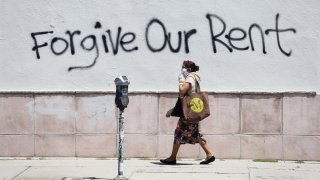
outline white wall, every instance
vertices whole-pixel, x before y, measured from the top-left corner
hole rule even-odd
[[[45,0],[0,0],[0,91],[50,91],[63,90],[67,91],[98,90],[115,90],[113,81],[117,75],[127,75],[131,83],[129,90],[134,91],[177,91],[177,77],[180,71],[181,64],[184,59],[194,60],[200,67],[200,71],[203,77],[202,89],[210,91],[315,91],[320,92],[320,1],[316,0],[240,0],[203,0],[199,1],[183,0],[169,0],[165,1],[145,0],[125,0],[121,1],[101,0],[57,0],[53,1]],[[247,36],[241,41],[231,41],[237,47],[248,47],[248,50],[239,50],[233,49],[232,53],[219,42],[215,41],[217,53],[213,52],[213,47],[209,22],[206,14],[214,14],[220,17],[226,24],[226,29],[223,35],[216,37],[231,46],[225,36],[230,30],[237,27],[243,29]],[[177,32],[189,31],[195,28],[196,32],[188,39],[189,53],[185,51],[185,39],[182,38],[180,51],[176,53],[170,51],[168,44],[161,52],[152,52],[147,46],[146,35],[147,31],[151,46],[159,49],[164,41],[163,29],[156,23],[151,24],[148,31],[148,24],[154,18],[160,20],[165,27],[167,32],[171,32],[172,46],[177,47]],[[122,45],[127,49],[139,48],[130,52],[125,52],[120,44],[117,55],[113,54],[107,31],[109,28],[114,42],[116,40],[118,27],[122,28],[120,39],[124,33],[132,32],[123,37],[123,42],[129,42],[135,34],[135,39],[130,43]],[[258,24],[263,29],[266,55],[262,50],[262,42],[260,32],[255,28],[252,32],[253,43],[255,50],[251,50],[248,28],[254,23]],[[84,50],[81,46],[81,42],[88,34],[96,37],[97,45],[90,51]],[[39,48],[40,60],[32,49],[35,45],[30,33],[53,31],[53,33],[35,36],[39,46],[46,42],[47,46]],[[276,32],[264,33],[268,29],[275,29],[277,13],[279,15],[278,24],[280,30],[289,29],[289,31],[279,32],[280,45],[284,52],[278,46]],[[213,32],[217,36],[222,30],[222,22],[215,17],[211,16]],[[75,32],[81,31],[80,35],[73,36],[75,54],[71,54],[70,40],[65,31]],[[65,43],[59,39],[55,44],[54,38],[62,38],[67,41],[68,47],[62,55],[55,55],[50,47],[53,43],[53,50],[59,53],[65,48]],[[97,46],[99,55],[95,64],[89,68],[80,68],[67,71],[70,67],[91,65],[97,55]],[[106,36],[109,53],[105,52],[101,35]],[[84,46],[89,48],[93,45],[90,37],[84,40]],[[243,34],[237,29],[231,36],[240,38]],[[100,22],[102,28],[94,28],[96,22]],[[291,50],[291,55],[285,55]]]

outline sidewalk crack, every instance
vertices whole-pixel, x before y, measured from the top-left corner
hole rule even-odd
[[[33,166],[27,166],[26,169],[25,169],[12,178],[11,180],[13,180],[19,176],[26,171],[32,167]]]

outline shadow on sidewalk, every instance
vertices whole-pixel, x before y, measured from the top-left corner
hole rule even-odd
[[[72,177],[74,178],[68,177],[64,177],[60,180],[113,180],[111,179],[100,178],[92,177],[84,177],[80,178]]]
[[[171,166],[184,165],[196,165],[192,163],[177,163],[174,165],[162,164],[164,163],[158,162],[150,162],[151,164],[160,165],[167,166]]]

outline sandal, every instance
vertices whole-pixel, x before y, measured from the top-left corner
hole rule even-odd
[[[170,160],[172,161],[165,159],[159,161],[161,162],[161,163],[169,165],[175,165],[176,164],[176,160]]]
[[[215,156],[211,156],[210,158],[204,161],[200,162],[200,164],[208,164],[215,161]]]

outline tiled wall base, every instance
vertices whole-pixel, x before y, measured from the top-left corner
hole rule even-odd
[[[117,157],[118,111],[114,104],[114,93],[14,93],[0,93],[0,156],[7,157]],[[277,159],[286,160],[320,160],[320,96],[300,93],[296,94],[288,93],[254,93],[250,94],[224,93],[209,93],[211,116],[201,122],[201,132],[215,155],[219,158]],[[130,98],[130,103],[124,114],[125,120],[125,157],[146,157],[157,158],[168,157],[172,149],[174,131],[178,120],[176,117],[166,118],[165,114],[175,103],[177,95],[173,93],[131,93]],[[197,158],[202,158],[206,156],[198,144],[196,145],[182,145],[179,152],[178,157]]]

